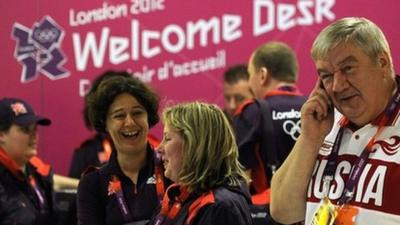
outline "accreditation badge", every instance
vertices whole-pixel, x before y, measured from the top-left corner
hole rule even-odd
[[[335,221],[337,214],[336,206],[333,204],[331,202],[328,198],[329,197],[324,197],[321,201],[313,216],[311,221],[309,225],[333,225]]]
[[[359,211],[359,210],[357,207],[349,205],[345,205],[339,208],[337,217],[335,223],[335,225],[355,225],[356,223],[356,216],[358,215]]]

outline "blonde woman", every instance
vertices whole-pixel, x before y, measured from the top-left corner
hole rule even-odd
[[[172,224],[177,225],[185,224],[194,225],[198,224],[205,225],[218,224],[243,225],[252,224],[249,206],[250,200],[246,184],[248,180],[238,160],[238,151],[233,134],[228,121],[224,114],[217,106],[203,103],[196,102],[177,105],[166,109],[163,114],[164,130],[164,136],[158,150],[164,161],[165,170],[164,175],[175,183],[167,189],[162,202],[161,209],[157,216],[152,220],[151,224],[164,225]]]

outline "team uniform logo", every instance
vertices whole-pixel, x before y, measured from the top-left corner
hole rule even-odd
[[[400,147],[400,137],[398,136],[392,136],[387,142],[383,140],[377,141],[373,144],[378,144],[381,148],[384,153],[390,156],[394,155],[399,151]]]
[[[22,115],[27,113],[27,109],[25,107],[22,103],[16,102],[18,103],[12,104],[11,103],[11,107],[15,115],[15,116]]]
[[[284,121],[282,125],[282,127],[283,131],[295,141],[296,141],[300,134],[301,130],[301,123],[300,118],[301,114],[300,111],[298,111],[292,108],[291,110],[287,111],[278,111],[272,110],[272,120],[276,121],[280,120]]]
[[[153,173],[153,176],[148,178],[146,182],[146,184],[156,184],[156,177]]]
[[[283,128],[284,132],[288,135],[295,141],[297,140],[297,139],[300,135],[301,129],[300,125],[301,121],[299,120],[296,122],[295,122],[291,120],[286,120],[283,124]]]
[[[70,75],[69,71],[62,67],[66,60],[65,56],[60,47],[64,34],[63,30],[50,16],[45,16],[40,22],[36,22],[30,29],[18,23],[13,24],[12,36],[16,41],[16,46],[14,56],[23,67],[21,77],[21,82],[24,83],[29,82],[36,79],[39,72],[45,75],[50,79],[54,80],[67,77]]]

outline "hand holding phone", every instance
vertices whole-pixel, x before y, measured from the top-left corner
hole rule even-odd
[[[318,79],[308,99],[302,108],[302,118],[301,123],[302,129],[302,133],[309,137],[313,139],[322,140],[330,130],[332,127],[334,119],[334,113],[332,101],[329,96],[322,83],[321,79]]]

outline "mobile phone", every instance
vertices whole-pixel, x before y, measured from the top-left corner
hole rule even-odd
[[[333,105],[333,101],[330,99],[329,94],[328,96],[330,100],[330,104],[328,104],[328,111],[329,113],[333,112],[333,107],[334,109]],[[323,80],[319,80],[319,87],[325,91],[326,91],[326,90],[322,81]]]
[[[328,111],[330,114],[333,110],[332,100],[330,98],[330,104],[328,104]],[[319,79],[319,86],[322,90],[326,91],[326,90],[323,83],[321,79]]]

